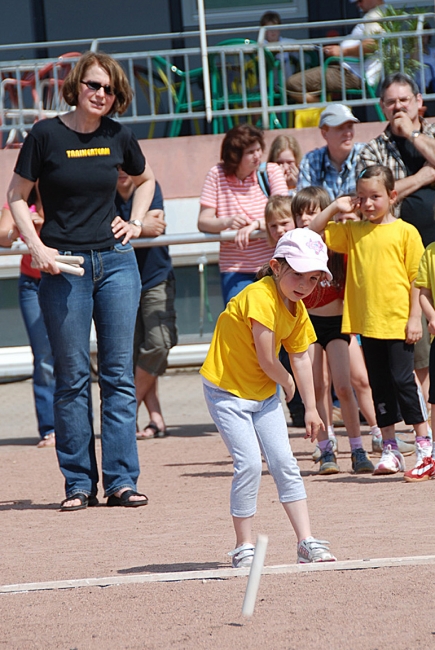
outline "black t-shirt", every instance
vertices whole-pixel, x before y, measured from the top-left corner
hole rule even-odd
[[[433,185],[429,185],[421,188],[408,196],[402,201],[400,216],[403,220],[415,226],[419,232],[422,238],[425,247],[435,240],[435,222],[434,215],[435,189]],[[406,167],[408,176],[413,175],[419,171],[427,161],[407,139],[395,136],[394,140],[399,150],[402,160]]]
[[[62,250],[74,251],[105,248],[116,244],[110,225],[116,214],[114,201],[119,167],[135,177],[145,170],[145,160],[136,138],[130,129],[104,116],[99,127],[94,133],[84,134],[71,130],[57,117],[52,119],[43,120],[35,124],[25,141],[17,161],[15,172],[24,178],[33,181],[38,180],[45,218],[41,233],[41,239],[45,245]]]
[[[141,277],[142,285],[142,292],[146,291],[154,287],[168,279],[173,277],[173,272],[171,260],[167,246],[152,247],[135,248],[135,252]],[[133,198],[134,194],[126,201],[116,192],[115,204],[117,209],[117,213],[126,221],[130,220]],[[163,210],[163,196],[159,185],[156,181],[154,197],[148,210]]]

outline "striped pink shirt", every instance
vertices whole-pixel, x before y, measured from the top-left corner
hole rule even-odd
[[[225,176],[221,163],[209,170],[204,183],[200,200],[201,206],[215,209],[217,218],[228,218],[238,214],[247,216],[251,221],[263,218],[267,198],[259,186],[255,171],[243,181],[234,176]],[[255,273],[270,259],[271,249],[266,240],[261,239],[251,241],[246,249],[242,250],[233,242],[220,242],[219,268],[221,272]],[[282,170],[278,164],[268,162],[267,167],[271,195],[282,195],[287,196],[288,190]]]

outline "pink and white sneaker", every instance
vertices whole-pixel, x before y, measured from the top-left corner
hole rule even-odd
[[[389,445],[383,449],[382,455],[380,461],[376,465],[373,472],[374,475],[384,475],[393,474],[401,471],[405,471],[405,464],[403,456],[398,450],[391,448],[391,445]]]

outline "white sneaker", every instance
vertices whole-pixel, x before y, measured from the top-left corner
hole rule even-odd
[[[330,552],[328,546],[330,542],[323,540],[318,540],[312,537],[308,537],[300,542],[297,547],[297,563],[303,563],[326,562],[336,561],[336,558]]]
[[[398,449],[403,456],[408,456],[413,454],[416,450],[415,443],[408,440],[403,439],[399,432],[396,436],[396,440],[398,447]],[[383,451],[383,444],[382,435],[380,432],[372,435],[372,453],[382,455]]]
[[[389,444],[387,447],[383,449],[382,455],[380,460],[375,467],[373,473],[374,475],[378,475],[393,474],[399,471],[405,471],[405,464],[404,459],[401,453],[397,450],[393,450]]]
[[[432,446],[433,445],[429,444],[423,446],[419,443],[417,441],[416,446],[416,454],[417,458],[416,460],[415,467],[418,467],[423,462],[425,458],[431,458],[432,454]]]
[[[227,554],[232,558],[232,567],[235,568],[248,567],[252,565],[254,554],[255,548],[253,544],[245,543],[240,546]]]

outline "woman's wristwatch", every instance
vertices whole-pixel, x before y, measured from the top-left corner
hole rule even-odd
[[[134,220],[130,220],[128,223],[132,224],[138,227],[142,230],[142,225],[143,225],[141,221],[137,219],[132,219]]]

